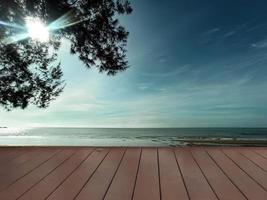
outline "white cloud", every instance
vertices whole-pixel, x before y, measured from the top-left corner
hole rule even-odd
[[[266,48],[267,46],[267,39],[265,39],[256,43],[251,44],[252,47],[255,48],[259,49],[264,48]]]
[[[168,71],[164,70],[163,72],[157,73],[153,72],[147,73],[141,73],[141,75],[151,77],[161,77],[161,78],[174,76],[190,71],[191,68],[192,70],[192,66],[189,64],[185,64],[187,65],[178,66],[172,70]]]
[[[221,30],[217,27],[212,29],[206,31],[206,32],[203,33],[203,35],[207,36],[215,33],[220,31]]]
[[[229,31],[231,32],[227,32],[224,36],[226,38],[232,36],[236,34],[236,31]]]
[[[148,86],[139,86],[140,91],[141,90],[145,90],[149,88]]]

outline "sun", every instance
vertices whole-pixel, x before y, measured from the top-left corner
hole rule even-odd
[[[49,35],[50,37],[49,29],[41,20],[41,19],[33,17],[26,17],[25,20],[27,31],[28,34],[31,39],[36,41],[44,43],[49,41]]]

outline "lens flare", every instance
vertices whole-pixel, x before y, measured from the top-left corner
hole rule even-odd
[[[39,18],[27,17],[26,16],[25,23],[26,21],[26,26],[28,34],[29,37],[33,40],[35,40],[41,42],[48,42],[49,40],[49,31],[48,26],[47,28]]]
[[[0,20],[0,25],[1,25],[13,28],[20,29],[24,30],[24,27],[14,23],[8,23]]]
[[[60,17],[54,21],[48,26],[50,30],[56,30],[63,29],[68,27],[73,26],[77,24],[81,23],[88,20],[88,19],[75,20],[75,14],[74,10],[70,10],[70,11]]]
[[[15,34],[5,38],[2,41],[6,44],[10,44],[18,42],[26,39],[29,38],[35,41],[44,43],[49,41],[50,37],[51,34],[57,30],[63,29],[83,22],[88,20],[90,19],[82,19],[78,20],[76,19],[74,10],[70,10],[70,11],[60,17],[51,23],[47,26],[45,24],[40,18],[31,16],[27,16],[25,19],[25,26],[22,26],[14,23],[10,23],[2,21],[0,21],[0,26],[3,26],[11,28],[21,30],[16,33],[15,31]]]

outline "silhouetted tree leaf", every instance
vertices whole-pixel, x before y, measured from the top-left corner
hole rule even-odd
[[[132,9],[129,1],[125,0],[1,0],[0,4],[0,104],[8,110],[18,107],[24,109],[30,104],[34,104],[39,107],[44,108],[63,91],[65,82],[62,79],[63,75],[57,53],[63,38],[71,42],[70,53],[77,55],[87,68],[96,67],[100,72],[104,72],[109,75],[113,75],[128,68],[128,63],[126,57],[126,46],[128,34],[124,27],[120,25],[117,16],[120,14],[130,14]],[[39,18],[51,27],[55,26],[48,42],[44,43],[34,41],[30,38],[24,38],[23,35],[17,35],[24,32],[19,27],[25,27],[25,18],[28,16]],[[9,42],[15,35],[24,39],[15,42]]]

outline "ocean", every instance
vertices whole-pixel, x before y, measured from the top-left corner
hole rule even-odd
[[[0,128],[0,145],[3,146],[56,146],[60,145],[65,146],[175,146],[186,145],[191,140],[234,140],[267,140],[267,128],[62,128],[58,127],[58,128],[53,127],[49,128]]]

